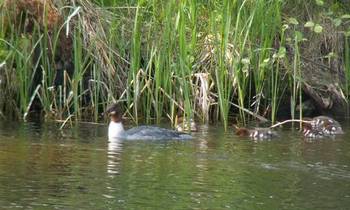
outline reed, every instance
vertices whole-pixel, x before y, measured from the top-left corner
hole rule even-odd
[[[48,119],[52,118],[65,121],[87,119],[95,121],[101,120],[101,114],[108,104],[115,102],[122,104],[127,114],[136,124],[141,120],[148,123],[159,123],[166,117],[174,125],[179,114],[186,118],[199,118],[206,122],[210,120],[221,120],[227,129],[229,125],[231,116],[238,116],[243,125],[253,118],[263,119],[268,118],[274,123],[284,94],[290,92],[290,107],[292,120],[297,118],[295,108],[302,103],[302,54],[299,27],[284,14],[285,8],[291,5],[277,0],[264,1],[232,0],[214,1],[185,0],[119,1],[113,0],[83,1],[78,0],[75,5],[71,5],[61,8],[64,22],[52,29],[46,22],[42,25],[34,24],[34,29],[30,36],[22,31],[26,23],[11,25],[4,24],[9,20],[1,14],[0,44],[0,64],[6,62],[0,69],[0,81],[10,81],[0,83],[0,88],[7,96],[0,96],[0,118],[9,113],[23,119],[33,110],[35,104],[42,106],[42,111]],[[59,85],[55,86],[57,59],[61,44],[61,35],[67,33],[72,37],[72,60],[74,64],[73,75],[66,68]],[[349,47],[346,39],[344,62],[346,67],[345,94],[349,97]],[[42,15],[45,21],[49,15],[46,10]],[[283,82],[282,78],[289,78],[289,84]],[[292,48],[293,52],[289,55],[286,48]],[[1,52],[6,52],[5,57]]]
[[[253,24],[251,27],[251,40],[257,40],[258,42],[255,50],[251,49],[254,53],[252,57],[253,69],[253,77],[255,89],[255,94],[253,103],[255,108],[254,111],[258,114],[266,111],[271,106],[271,121],[274,122],[275,120],[278,107],[278,103],[277,99],[280,91],[280,67],[279,60],[281,57],[281,49],[274,49],[273,46],[276,37],[270,34],[281,34],[280,45],[283,45],[284,40],[282,27],[281,26],[281,3],[277,1],[272,1],[268,2],[264,1],[257,1],[255,7],[255,15]],[[264,106],[264,96],[268,98],[267,102]]]
[[[292,83],[291,86],[292,93],[291,94],[291,101],[290,99],[291,105],[291,119],[295,120],[295,109],[297,106],[297,102],[299,101],[300,108],[300,112],[299,119],[302,119],[302,101],[301,86],[302,84],[301,79],[300,60],[300,56],[299,45],[302,40],[302,35],[300,32],[296,31],[295,30],[293,42],[294,44],[294,51],[295,51],[293,59],[293,73],[291,76]]]

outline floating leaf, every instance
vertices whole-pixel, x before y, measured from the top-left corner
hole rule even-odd
[[[319,33],[321,33],[323,31],[323,27],[321,26],[322,25],[316,24],[314,28],[314,32]]]
[[[310,21],[309,21],[305,23],[304,27],[311,28],[315,26],[314,22]]]

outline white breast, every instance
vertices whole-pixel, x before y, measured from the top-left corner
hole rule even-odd
[[[111,121],[109,125],[108,131],[108,135],[109,139],[118,138],[118,137],[122,137],[122,136],[124,132],[123,124],[120,122],[116,123],[116,122]]]

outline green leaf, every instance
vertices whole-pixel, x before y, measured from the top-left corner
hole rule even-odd
[[[344,31],[344,35],[347,37],[350,37],[350,30],[349,30],[345,32]]]
[[[286,48],[284,47],[280,47],[277,56],[278,54],[278,58],[284,58],[286,54]]]
[[[284,31],[289,28],[289,25],[287,24],[283,24],[282,29]]]
[[[318,33],[322,33],[323,29],[323,27],[321,26],[322,25],[316,24],[314,28],[314,32]]]
[[[270,60],[270,58],[267,58],[263,60],[263,63],[268,63]]]
[[[260,67],[265,67],[269,64],[270,58],[266,58],[266,60],[265,58],[261,64],[260,62]]]
[[[311,28],[315,26],[314,22],[310,21],[307,21],[304,26],[304,27]]]
[[[340,17],[343,19],[350,19],[350,14],[345,14]]]
[[[337,57],[336,53],[332,52],[329,52],[331,53],[327,53],[329,54],[324,57],[330,58],[334,58]]]
[[[333,16],[335,14],[331,11],[330,11],[323,13],[327,16]]]
[[[299,31],[295,31],[295,39],[299,42],[303,40],[303,34]]]
[[[299,24],[296,18],[290,18],[289,17],[288,22],[294,25],[298,25]]]
[[[324,1],[322,0],[316,0],[316,4],[319,6],[323,6],[324,5]]]
[[[337,19],[333,19],[333,22],[336,27],[340,26],[342,22],[343,21],[339,18],[335,18]]]

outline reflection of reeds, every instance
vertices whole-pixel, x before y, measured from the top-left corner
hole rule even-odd
[[[54,27],[47,27],[45,21],[35,25],[30,35],[23,32],[24,23],[0,28],[0,56],[6,63],[0,70],[0,90],[7,95],[0,95],[0,117],[4,117],[7,113],[22,118],[29,114],[35,103],[39,103],[48,118],[67,120],[87,118],[96,122],[107,104],[114,102],[123,103],[127,115],[137,123],[141,117],[148,122],[154,119],[159,123],[163,117],[167,117],[173,124],[178,114],[190,120],[195,117],[207,122],[209,118],[223,121],[226,128],[229,123],[229,115],[235,110],[244,124],[251,117],[263,120],[268,117],[275,123],[282,94],[290,91],[290,103],[292,118],[296,117],[295,107],[302,102],[301,54],[298,28],[291,22],[281,20],[281,1],[277,0],[268,1],[258,0],[253,2],[246,0],[232,1],[228,0],[203,3],[195,0],[181,1],[172,0],[160,2],[154,1],[139,1],[137,5],[119,7],[121,3],[117,1],[110,1],[107,5],[116,6],[107,9],[98,7],[91,2],[77,0],[76,4],[60,8],[64,21]],[[63,69],[62,81],[54,87],[57,65],[56,60],[63,47],[62,39],[67,36],[72,39],[71,58],[74,65],[73,69]],[[345,57],[347,81],[349,80],[349,52]],[[294,50],[291,57],[287,54],[287,45]],[[348,96],[349,84],[344,87]],[[283,82],[283,78],[289,78],[289,83]],[[1,22],[9,21],[2,16]],[[45,11],[43,17],[51,15]],[[1,55],[5,49],[6,57]],[[345,51],[350,51],[346,44]],[[35,75],[41,75],[38,80]]]

